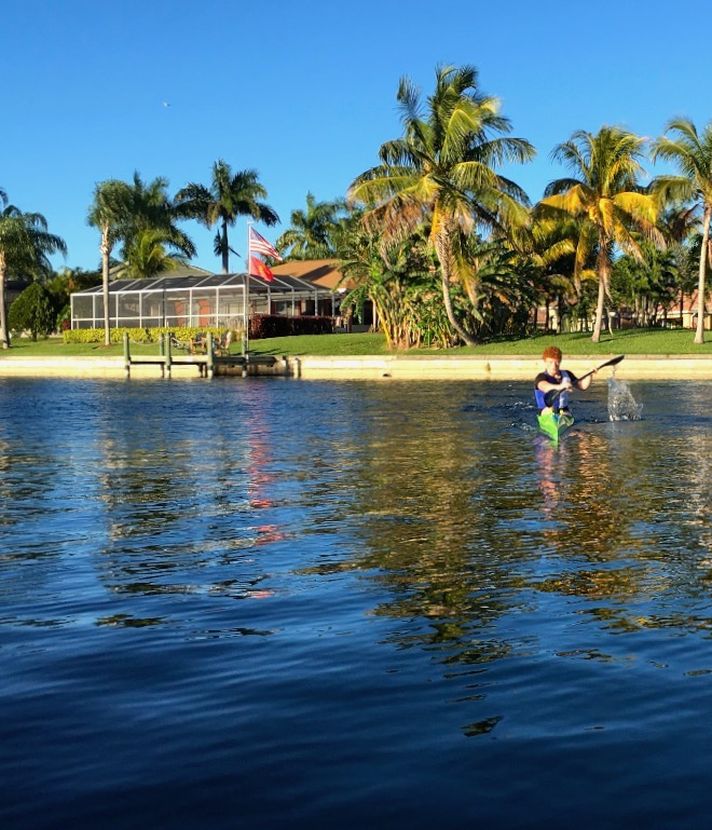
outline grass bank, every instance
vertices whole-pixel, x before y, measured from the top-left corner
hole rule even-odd
[[[488,355],[517,356],[538,356],[546,345],[558,345],[565,355],[608,355],[618,353],[633,355],[687,355],[712,354],[712,333],[708,334],[710,341],[698,347],[693,342],[694,331],[688,330],[630,329],[603,336],[598,344],[591,343],[590,334],[582,333],[555,335],[540,335],[522,339],[497,341],[472,347],[462,347],[445,350],[410,350],[408,356],[423,355],[481,356]],[[250,348],[255,353],[296,356],[348,356],[389,354],[382,334],[357,333],[356,334],[308,335],[251,341]],[[114,344],[108,347],[94,344],[64,344],[60,337],[34,342],[24,339],[15,339],[10,350],[0,351],[0,358],[42,356],[109,356],[122,354],[122,344]],[[132,355],[155,354],[158,349],[157,344],[131,344]],[[233,344],[233,352],[240,353],[239,344]]]

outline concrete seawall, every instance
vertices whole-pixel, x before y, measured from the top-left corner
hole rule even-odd
[[[542,368],[542,360],[537,356],[528,357],[492,356],[475,357],[425,356],[416,357],[400,356],[363,356],[359,357],[307,357],[290,359],[295,376],[310,379],[322,378],[389,379],[491,380],[495,381],[518,380],[531,380]],[[629,356],[615,368],[618,379],[648,379],[652,380],[689,379],[705,380],[712,379],[712,356]],[[582,374],[606,361],[611,355],[578,356],[565,359],[564,366],[577,374]],[[602,375],[610,374],[613,369],[603,369]]]
[[[539,356],[439,356],[365,355],[329,357],[306,356],[289,358],[288,364],[292,377],[305,379],[404,380],[531,380],[543,365]],[[0,358],[0,376],[114,378],[125,378],[123,357],[24,357],[8,356]],[[682,356],[648,355],[644,356],[629,356],[616,367],[616,377],[625,380],[712,380],[712,355],[686,355]],[[590,356],[575,356],[565,359],[564,366],[580,375],[614,355]],[[157,366],[132,366],[131,378],[160,378],[160,370]],[[198,379],[196,366],[173,364],[173,377]],[[273,375],[284,372],[270,367],[255,367],[255,374]],[[613,370],[605,369],[603,373],[606,377]]]

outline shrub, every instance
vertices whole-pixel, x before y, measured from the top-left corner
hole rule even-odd
[[[290,317],[275,315],[254,314],[250,320],[250,339],[257,339],[297,335],[334,333],[334,320],[330,317]]]
[[[45,337],[49,335],[55,328],[57,312],[53,296],[44,286],[34,281],[16,298],[10,307],[9,312],[8,324],[10,329],[16,332],[30,331],[33,342],[37,340],[38,335]]]
[[[122,343],[124,333],[128,334],[131,343],[158,343],[163,333],[171,333],[180,341],[189,341],[195,338],[200,333],[212,333],[215,338],[221,337],[226,333],[226,329],[213,327],[168,327],[140,328],[135,327],[131,328],[111,328],[110,333],[110,339],[112,343]],[[89,328],[87,329],[77,329],[64,331],[62,336],[64,344],[104,344],[104,328],[95,329]]]

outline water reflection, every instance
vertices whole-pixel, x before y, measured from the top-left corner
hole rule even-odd
[[[712,622],[712,385],[635,387],[645,405],[645,421],[606,423],[605,389],[595,389],[577,401],[577,423],[557,449],[535,436],[528,384],[247,383],[0,384],[0,483],[3,548],[0,552],[0,655],[7,726],[0,736],[8,759],[0,771],[14,793],[30,769],[51,806],[65,805],[61,826],[81,826],[71,807],[102,792],[102,809],[124,809],[123,825],[161,824],[136,794],[151,789],[165,805],[176,792],[176,758],[187,758],[186,823],[199,826],[205,802],[228,804],[251,825],[276,826],[279,808],[305,804],[303,827],[329,807],[344,817],[353,806],[394,803],[377,789],[394,769],[425,792],[434,778],[452,788],[421,818],[430,825],[457,801],[462,816],[495,793],[490,819],[525,827],[526,816],[507,821],[523,793],[559,807],[564,780],[596,791],[596,802],[622,809],[656,770],[645,759],[666,757],[685,780],[678,790],[687,798],[688,758],[705,758],[693,735],[704,719]],[[196,803],[189,781],[198,758],[207,794]],[[706,794],[706,770],[700,769],[697,794]]]

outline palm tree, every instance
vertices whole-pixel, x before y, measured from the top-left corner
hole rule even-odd
[[[174,224],[179,212],[167,193],[168,180],[163,177],[157,177],[150,182],[144,183],[139,173],[135,171],[132,182],[129,186],[130,201],[129,206],[129,225],[126,230],[126,242],[130,243],[133,235],[145,230],[159,230],[165,234],[165,241],[177,247],[184,256],[191,257],[195,255],[195,248],[191,239]]]
[[[194,251],[191,243],[190,247],[186,247],[180,236],[176,237],[166,230],[158,228],[143,228],[132,233],[122,249],[122,265],[116,270],[117,276],[134,279],[151,278],[180,265],[186,265]]]
[[[59,253],[66,254],[66,245],[60,237],[48,232],[46,219],[40,213],[24,213],[12,205],[7,205],[0,213],[0,339],[3,349],[10,348],[10,339],[7,321],[5,286],[8,270],[47,273],[51,272],[51,264],[48,258],[50,254]],[[6,197],[3,192],[0,199],[6,206]]]
[[[308,192],[306,198],[306,211],[300,210],[293,211],[290,218],[291,227],[280,236],[276,243],[276,248],[287,257],[291,259],[317,259],[335,256],[333,234],[338,225],[338,217],[344,206],[341,202],[317,202],[312,193]]]
[[[469,66],[459,67],[437,67],[435,89],[423,112],[419,92],[406,77],[400,80],[397,98],[404,126],[404,137],[384,143],[379,150],[380,164],[360,175],[350,186],[349,199],[367,206],[366,221],[380,228],[385,240],[402,241],[421,224],[429,223],[429,245],[436,253],[440,265],[441,288],[448,320],[462,341],[473,345],[475,341],[455,317],[450,291],[452,282],[472,280],[472,270],[464,255],[462,240],[479,226],[502,233],[510,227],[526,221],[526,194],[513,182],[496,173],[493,167],[504,162],[525,162],[535,155],[534,147],[526,140],[503,135],[511,131],[509,120],[499,114],[499,100],[483,95],[478,88],[477,69]]]
[[[699,256],[695,254],[695,239],[697,235],[701,238],[702,234],[696,234],[696,230],[700,227],[700,218],[698,205],[682,204],[673,202],[664,211],[660,217],[658,223],[667,245],[673,256],[677,277],[677,289],[679,296],[679,303],[680,325],[682,326],[684,314],[684,297],[691,295],[698,281],[698,270],[696,265],[699,261]]]
[[[220,226],[215,238],[214,249],[216,255],[221,257],[223,272],[229,274],[229,253],[234,251],[228,244],[228,226],[233,226],[238,216],[248,216],[267,225],[274,225],[280,221],[276,212],[262,200],[268,197],[267,189],[259,182],[257,171],[251,170],[243,170],[233,174],[229,165],[221,159],[213,165],[211,186],[208,188],[200,184],[190,183],[176,194],[177,208],[179,215],[197,220],[209,228],[219,222]]]
[[[533,265],[537,272],[538,297],[534,312],[535,321],[539,305],[543,302],[546,309],[545,327],[549,327],[549,309],[553,301],[557,311],[559,331],[563,330],[563,320],[567,310],[579,302],[582,295],[582,280],[590,275],[584,269],[586,253],[582,244],[582,236],[580,232],[580,222],[571,217],[564,218],[560,215],[545,217],[540,212],[534,211],[529,229],[518,249],[524,261]]]
[[[673,136],[664,135],[654,143],[652,153],[653,161],[659,158],[674,162],[681,171],[682,176],[661,176],[656,179],[655,186],[663,195],[684,200],[694,200],[702,211],[702,243],[700,253],[698,279],[698,302],[697,325],[694,342],[701,345],[704,341],[706,263],[710,260],[709,244],[712,213],[712,122],[708,123],[700,136],[692,120],[682,118],[670,120],[665,131]]]
[[[144,183],[139,173],[135,172],[129,191],[130,196],[128,223],[124,231],[124,245],[122,251],[124,266],[118,270],[124,275],[136,278],[152,277],[179,264],[183,264],[197,253],[192,240],[176,226],[175,221],[178,212],[167,193],[168,181],[162,177],[157,177],[148,183]]]
[[[657,201],[637,183],[642,170],[640,161],[644,139],[615,127],[603,126],[596,135],[585,131],[576,131],[568,141],[557,146],[552,153],[553,158],[567,164],[576,176],[555,180],[547,186],[541,205],[555,210],[582,220],[576,262],[583,263],[585,252],[595,250],[598,291],[595,321],[592,342],[600,342],[605,296],[610,297],[610,280],[613,250],[616,245],[639,259],[643,256],[634,232],[641,232],[656,241],[662,241],[662,236],[656,228]]]
[[[154,275],[157,261],[163,261],[164,268],[174,265],[164,248],[158,250],[154,246],[170,244],[176,251],[179,257],[189,258],[196,253],[191,239],[174,224],[176,211],[167,193],[168,182],[164,177],[158,177],[145,184],[139,173],[135,172],[131,183],[115,180],[108,180],[97,184],[88,219],[90,224],[101,230],[102,279],[103,287],[105,342],[108,346],[110,341],[109,312],[109,269],[111,253],[118,241],[124,241],[123,256],[128,262],[123,271],[136,276]]]
[[[109,298],[109,261],[114,245],[125,234],[130,223],[131,211],[134,200],[130,187],[123,181],[112,179],[100,182],[95,186],[94,197],[88,216],[88,223],[100,230],[101,236],[100,247],[102,266],[103,305],[105,338],[105,346],[110,345]]]

